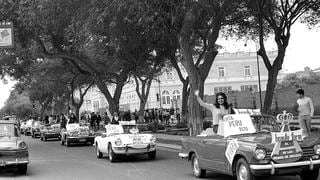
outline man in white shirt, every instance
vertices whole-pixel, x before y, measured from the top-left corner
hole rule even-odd
[[[296,92],[296,94],[298,98],[297,100],[298,108],[297,110],[299,114],[299,121],[302,132],[304,136],[310,136],[311,134],[311,118],[314,114],[314,107],[311,98],[304,96],[304,90],[302,89],[298,89]]]

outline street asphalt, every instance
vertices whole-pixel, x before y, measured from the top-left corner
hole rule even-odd
[[[97,179],[124,180],[177,180],[196,179],[192,174],[189,161],[178,158],[178,151],[173,149],[163,147],[159,147],[157,151],[157,156],[155,160],[150,160],[145,156],[139,156],[123,158],[118,162],[112,163],[105,157],[102,159],[96,159],[95,150],[93,146],[83,146],[77,145],[70,147],[61,146],[59,141],[51,141],[43,142],[38,139],[33,139],[29,136],[23,136],[29,147],[30,157],[31,162],[28,167],[28,171],[26,175],[15,175],[15,173],[7,170],[0,170],[0,179],[11,180],[93,180]],[[205,179],[225,180],[231,177],[210,172],[209,171]],[[299,180],[298,176],[294,177],[287,176],[285,177],[261,178],[264,180]]]

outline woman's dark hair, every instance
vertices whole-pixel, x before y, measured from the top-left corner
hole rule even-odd
[[[298,94],[304,95],[304,90],[300,88],[301,89],[299,89],[295,92]]]
[[[220,92],[216,94],[216,98],[214,106],[215,104],[216,108],[220,108],[220,106],[218,102],[218,97],[221,96],[222,96],[224,100],[223,107],[224,105],[225,109],[228,109],[230,106],[230,104],[228,104],[227,99],[227,97],[225,93],[221,92]]]

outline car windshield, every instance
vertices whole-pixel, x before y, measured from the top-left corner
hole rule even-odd
[[[0,124],[0,137],[12,137],[12,136],[16,137],[18,136],[18,132],[17,127],[13,124]]]
[[[252,116],[252,121],[256,130],[256,132],[278,132],[282,129],[280,129],[280,125],[276,122],[275,118],[271,116],[263,116],[259,115],[261,116]]]
[[[122,126],[124,133],[129,134],[127,133],[132,133],[132,130],[136,130],[137,128],[137,126],[135,125],[122,125]]]

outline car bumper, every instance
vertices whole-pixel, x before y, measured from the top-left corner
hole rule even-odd
[[[60,138],[61,137],[60,133],[43,133],[43,137],[46,138]]]
[[[117,154],[127,155],[144,154],[155,151],[156,149],[155,144],[145,144],[141,145],[129,145],[118,147],[114,147],[112,148],[114,153]]]
[[[189,154],[185,153],[179,153],[179,157],[183,158],[184,159],[189,157]]]
[[[14,165],[18,165],[29,164],[29,162],[30,162],[28,158],[1,158],[0,161],[0,167],[10,166]]]
[[[272,175],[275,174],[279,174],[275,172],[278,170],[280,170],[291,169],[294,173],[294,171],[297,172],[295,168],[300,169],[307,169],[312,170],[315,168],[319,168],[320,166],[320,160],[314,160],[310,159],[309,161],[302,161],[289,163],[279,164],[275,164],[271,162],[271,164],[261,165],[250,165],[250,167],[253,172],[253,174],[265,175],[267,173]],[[261,173],[262,172],[264,173]]]
[[[67,139],[69,143],[89,143],[87,142],[93,143],[94,141],[94,136],[90,136],[88,137],[68,137]]]

